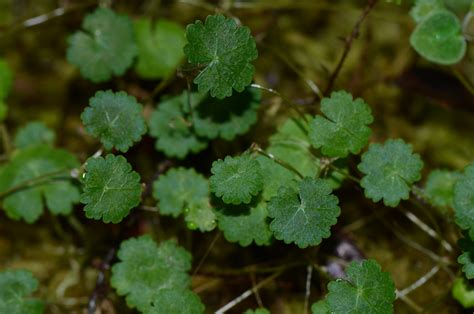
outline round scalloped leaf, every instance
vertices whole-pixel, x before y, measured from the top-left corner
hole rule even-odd
[[[126,296],[127,305],[142,312],[151,311],[155,307],[160,305],[156,302],[161,300],[160,295],[163,291],[176,290],[182,292],[187,290],[190,284],[190,278],[187,272],[191,269],[191,255],[184,249],[178,246],[173,241],[167,241],[163,242],[158,245],[148,236],[142,236],[137,238],[133,238],[123,241],[117,254],[119,261],[112,266],[112,275],[110,280],[111,286],[115,288],[118,294],[122,296]]]
[[[444,5],[443,0],[416,0],[414,5],[410,11],[410,15],[415,21],[417,23],[421,22],[422,20],[435,10],[442,9],[444,8]]]
[[[204,313],[205,308],[200,299],[196,294],[188,290],[163,289],[156,297],[152,302],[152,307],[144,312],[146,314],[167,313],[165,314],[199,314]]]
[[[99,91],[89,100],[89,104],[80,116],[88,133],[99,139],[107,150],[114,148],[125,153],[136,142],[140,141],[142,135],[146,133],[146,125],[142,113],[142,105],[137,102],[135,98],[122,91],[114,93],[110,90],[105,91]]]
[[[85,172],[83,180],[84,184],[84,190],[80,199],[81,203],[85,204],[84,210],[87,218],[95,219],[97,220],[101,219],[106,223],[118,223],[129,214],[130,210],[138,205],[141,199],[141,191],[140,176],[137,172],[133,171],[131,166],[123,156],[115,156],[110,154],[105,157],[93,157],[88,159],[85,166]]]
[[[424,194],[431,204],[440,208],[449,207],[453,207],[454,187],[455,184],[461,176],[461,173],[457,171],[439,170],[438,169],[430,172],[428,176],[424,190]]]
[[[220,159],[213,162],[211,170],[212,175],[209,181],[211,190],[216,196],[221,197],[225,203],[237,205],[241,203],[249,204],[252,199],[252,196],[256,196],[263,188],[263,177],[260,165],[256,159],[249,154],[245,154],[235,157],[228,156],[223,160]]]
[[[331,313],[337,314],[358,313],[384,314],[389,313],[393,313],[393,303],[396,298],[395,286],[389,273],[381,271],[380,265],[375,260],[366,260],[361,262],[352,261],[346,269],[347,279],[338,279],[329,283],[328,288],[329,291],[326,299],[328,303]]]
[[[344,91],[332,92],[331,98],[323,98],[321,102],[321,110],[324,114],[324,117],[319,115],[314,118],[310,125],[309,137],[312,145],[316,148],[321,148],[322,153],[327,156],[334,157],[346,157],[349,153],[358,154],[367,143],[371,134],[371,129],[366,126],[374,121],[373,120],[370,107],[360,98],[353,100],[352,95]]]
[[[184,48],[184,52],[191,64],[198,66],[204,66],[204,68],[194,80],[198,87],[199,92],[206,92],[210,91],[211,96],[221,99],[231,96],[233,89],[241,93],[251,82],[255,71],[253,66],[250,62],[256,59],[258,55],[255,41],[251,35],[250,29],[246,27],[238,26],[234,20],[221,15],[213,15],[207,17],[205,22],[197,21],[193,24],[188,25],[186,29],[186,36],[188,43]]]
[[[135,42],[132,22],[128,16],[116,14],[115,12],[107,8],[97,8],[96,10],[85,17],[82,24],[83,31],[78,31],[69,37],[68,41],[67,58],[68,62],[79,67],[82,76],[85,78],[97,83],[109,80],[113,75],[120,76],[132,65],[133,60],[137,53],[137,49]]]
[[[382,199],[386,206],[396,207],[402,199],[405,200],[409,198],[410,189],[412,184],[421,178],[421,171],[423,167],[423,163],[419,155],[412,152],[412,146],[399,139],[391,139],[382,144],[371,144],[367,152],[362,155],[362,162],[358,165],[358,169],[365,174],[361,181],[361,185],[365,191],[365,196],[377,202]]]
[[[419,23],[413,32],[410,37],[410,43],[415,50],[423,57],[432,62],[444,65],[450,65],[458,63],[463,57],[466,51],[466,42],[462,34],[461,23],[455,14],[447,10],[436,10],[430,14]]]
[[[203,150],[207,147],[207,140],[200,138],[195,134],[190,120],[187,114],[188,110],[187,105],[187,93],[185,90],[181,95],[165,99],[159,103],[157,108],[153,112],[148,122],[150,135],[156,138],[155,147],[157,150],[162,152],[169,157],[175,157],[182,159],[189,153],[196,153]],[[191,95],[192,102],[197,94],[193,93]]]
[[[33,180],[36,183],[10,194],[3,199],[3,208],[9,218],[16,220],[22,219],[28,223],[33,223],[40,217],[46,207],[54,214],[68,214],[72,212],[73,204],[79,202],[79,192],[77,187],[72,184],[68,171],[79,167],[79,163],[74,155],[64,150],[41,145],[42,146],[34,146],[21,150],[14,154],[9,162],[0,169],[0,193],[6,192],[16,186],[22,185],[27,181]],[[45,175],[44,180],[38,179]]]
[[[469,230],[469,236],[474,240],[474,163],[472,163],[465,168],[462,176],[455,185],[454,190],[454,201],[455,217],[455,221],[460,228],[464,230]]]
[[[474,279],[474,241],[472,240],[468,237],[464,238],[463,238],[458,241],[458,245],[461,249],[462,250],[462,254],[458,257],[457,262],[463,265],[462,270],[464,272],[467,279]]]
[[[11,87],[13,79],[13,75],[6,61],[2,59],[0,59],[0,102],[1,102],[6,99],[6,98],[10,92]]]
[[[201,101],[197,106],[193,108],[193,117],[194,129],[198,135],[212,139],[219,137],[229,141],[233,139],[238,135],[246,133],[257,120],[257,110],[260,104],[261,93],[258,89],[246,88],[242,93],[235,93],[231,96],[222,100],[214,98],[208,97]]]
[[[35,121],[27,124],[19,130],[16,134],[14,139],[14,143],[15,147],[20,149],[39,144],[44,144],[52,146],[55,140],[56,135],[53,130],[49,129],[44,123],[39,121]]]
[[[0,313],[37,314],[43,313],[43,302],[37,299],[25,298],[38,289],[38,281],[29,270],[6,270],[1,272],[0,273]]]
[[[278,195],[271,199],[268,206],[269,217],[274,218],[270,225],[270,227],[276,239],[283,240],[286,244],[294,243],[301,248],[320,244],[323,238],[329,237],[331,233],[330,228],[337,222],[337,218],[340,214],[340,209],[338,205],[338,198],[331,194],[332,190],[326,180],[306,177],[298,185],[298,190],[291,187],[283,186],[280,189]]]
[[[223,233],[226,240],[230,242],[237,242],[244,247],[249,246],[253,241],[258,246],[269,245],[272,238],[272,234],[267,221],[268,213],[265,203],[262,202],[255,205],[243,205],[245,204],[236,205],[220,204],[218,214],[218,227]]]
[[[199,174],[193,169],[186,169],[181,167],[179,168],[172,168],[163,175],[162,175],[153,183],[153,197],[159,201],[159,210],[162,215],[170,215],[177,218],[183,211],[191,206],[197,205],[203,200],[209,200],[209,186],[208,181],[203,175]]]
[[[184,34],[184,28],[175,22],[164,19],[157,20],[153,25],[150,19],[139,19],[134,24],[134,28],[138,49],[138,61],[136,65],[136,70],[139,75],[146,79],[157,79],[167,77],[178,67],[184,57],[183,48],[186,42]]]

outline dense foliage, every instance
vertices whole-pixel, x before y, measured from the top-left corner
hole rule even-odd
[[[237,307],[239,312],[265,314],[280,306],[258,290],[281,275],[290,283],[273,286],[275,296],[285,286],[305,284],[301,312],[326,313],[393,313],[398,307],[418,311],[424,310],[407,296],[443,269],[449,276],[454,298],[464,307],[474,307],[473,288],[467,280],[474,279],[474,145],[466,147],[468,157],[450,168],[426,154],[403,132],[384,132],[380,125],[392,123],[377,100],[358,91],[356,81],[336,82],[348,54],[377,0],[370,0],[347,38],[340,62],[332,70],[321,64],[327,73],[314,82],[298,64],[298,58],[280,57],[312,90],[311,100],[305,101],[303,91],[296,88],[289,97],[279,90],[278,80],[272,77],[274,68],[258,58],[260,49],[266,50],[264,27],[256,22],[255,30],[243,25],[248,16],[223,6],[214,14],[203,14],[184,27],[175,17],[135,16],[106,1],[80,16],[83,20],[66,40],[65,59],[81,74],[74,84],[86,86],[88,102],[80,106],[80,146],[71,149],[67,139],[40,120],[24,124],[10,141],[7,121],[0,126],[5,149],[0,168],[0,197],[5,219],[32,229],[48,220],[61,237],[85,256],[69,261],[76,270],[76,277],[62,280],[62,293],[88,275],[87,302],[88,313],[114,306],[119,313],[130,310],[146,313],[222,313]],[[385,3],[414,19],[411,36],[404,39],[430,66],[443,66],[445,71],[459,71],[464,58],[473,62],[472,35],[468,26],[474,23],[474,8],[451,1],[416,0],[411,9]],[[19,267],[0,267],[0,313],[26,313],[56,312],[60,309],[49,301],[28,297],[39,288],[38,271],[24,263]],[[435,266],[425,274],[417,268],[417,280],[404,289],[393,269],[386,269],[389,260],[397,260],[398,247],[390,257],[366,253],[388,230],[435,262]],[[253,284],[233,300],[217,299],[202,292],[226,279],[209,280],[197,287],[198,280],[212,273],[223,276],[249,274]],[[0,59],[0,121],[7,117],[7,103],[22,87],[12,85],[16,66]],[[423,234],[436,243],[435,253],[403,234],[401,225],[383,217],[388,211],[409,218],[411,234]],[[379,224],[365,245],[351,240],[351,228],[361,228],[375,217]],[[217,254],[211,252],[220,235],[229,243]],[[201,270],[209,257],[218,267],[209,273]],[[456,72],[457,83],[473,87],[463,75]],[[239,307],[253,292],[257,303]],[[97,263],[92,277],[83,269]],[[233,270],[244,261],[250,261],[254,265]],[[271,67],[262,77],[257,66]],[[206,241],[199,251],[191,244]],[[303,281],[300,273],[292,268],[306,270]],[[275,54],[286,53],[282,45]],[[257,281],[266,272],[271,276]]]

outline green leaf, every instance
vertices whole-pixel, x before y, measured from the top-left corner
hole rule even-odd
[[[211,207],[209,199],[202,199],[199,203],[195,203],[184,210],[185,218],[186,223],[187,221],[187,227],[192,230],[198,229],[202,232],[206,232],[211,231],[216,227],[216,215],[212,207]]]
[[[116,14],[114,11],[106,8],[97,8],[96,10],[85,17],[82,24],[83,31],[78,31],[69,37],[68,41],[67,58],[68,62],[79,67],[81,73],[83,77],[90,80],[95,83],[103,82],[108,80],[113,76],[121,76],[132,65],[133,60],[137,53],[137,48],[135,42],[132,22],[128,16]]]
[[[178,66],[184,57],[183,48],[186,42],[184,34],[184,28],[180,25],[172,21],[164,19],[160,19],[153,24],[151,20],[147,19],[139,19],[134,24],[134,28],[138,49],[138,61],[136,66],[136,70],[139,75],[146,79],[156,79],[168,77]]]
[[[225,203],[237,205],[241,203],[249,204],[253,196],[255,196],[263,189],[263,176],[261,172],[260,164],[250,154],[244,153],[243,155],[235,157],[227,156],[224,160],[220,159],[213,162],[211,170],[212,175],[209,181],[211,190],[216,196],[221,197]]]
[[[254,205],[246,205],[242,204],[238,205],[218,204],[218,228],[222,231],[227,241],[232,242],[237,242],[244,247],[248,246],[253,242],[260,246],[265,245],[269,245],[272,238],[272,234],[267,220],[268,214],[265,202],[261,202]]]
[[[208,97],[199,102],[197,106],[193,108],[193,117],[194,129],[199,136],[205,137],[212,139],[219,137],[229,141],[233,139],[238,135],[246,133],[257,120],[257,110],[260,104],[261,94],[259,90],[250,88],[246,88],[242,93],[235,93],[231,96],[222,100],[214,98]]]
[[[43,313],[43,304],[40,300],[28,298],[25,298],[38,289],[38,281],[29,270],[5,270],[0,273],[0,313],[25,314],[38,314]]]
[[[474,240],[474,163],[470,163],[464,170],[463,176],[459,179],[454,188],[454,198],[455,220],[457,224],[461,229],[469,231],[469,236]]]
[[[410,11],[410,16],[414,19],[416,23],[420,22],[431,13],[436,10],[445,8],[444,7],[444,5],[443,0],[416,0],[414,5]]]
[[[270,145],[265,151],[291,166],[298,171],[301,175],[311,177],[316,177],[320,175],[320,160],[311,153],[311,149],[307,132],[309,128],[308,123],[304,120],[300,118],[289,118],[278,129],[276,133],[269,138]],[[297,189],[297,180],[300,178],[292,171],[264,156],[258,156],[257,159],[261,166],[264,179],[264,187],[262,195],[265,200],[269,200],[273,196],[277,195],[279,187],[283,185],[287,186],[291,186]],[[334,189],[339,187],[345,176],[339,172],[332,170],[323,172],[330,185]],[[334,163],[342,172],[346,172],[347,168],[344,164],[344,160],[340,159]],[[307,116],[308,122],[311,117]]]
[[[95,137],[100,139],[106,150],[110,150],[114,147],[120,151],[125,152],[136,142],[140,141],[142,135],[146,133],[146,125],[142,113],[142,105],[138,103],[134,97],[129,95],[124,92],[114,92],[109,90],[105,91],[99,91],[89,100],[89,104],[80,116],[88,133]]]
[[[455,14],[446,10],[435,10],[419,23],[413,32],[410,38],[410,44],[418,53],[426,59],[432,62],[444,65],[450,65],[458,63],[463,57],[466,51],[466,42],[462,34],[461,23]]]
[[[85,204],[84,210],[87,218],[91,218],[97,220],[101,219],[106,223],[118,223],[129,214],[130,210],[138,205],[141,199],[141,191],[140,176],[137,172],[133,171],[131,166],[123,156],[115,156],[110,154],[105,157],[93,157],[88,159],[85,166],[84,183],[84,191],[80,199],[81,203]]]
[[[430,203],[436,206],[441,208],[446,207],[453,207],[453,203],[454,187],[455,184],[461,176],[461,173],[457,171],[439,170],[432,170],[427,179],[424,191],[424,195],[426,196]]]
[[[18,131],[14,139],[14,143],[15,147],[20,149],[39,144],[45,144],[51,146],[54,144],[55,138],[56,136],[53,130],[49,129],[45,124],[39,121],[35,121],[27,124]]]
[[[319,159],[312,154],[310,150],[311,149],[307,132],[308,128],[309,128],[308,123],[301,119],[289,119],[278,128],[277,132],[268,139],[270,144],[267,150],[267,152],[284,161],[296,169],[301,175],[313,177],[318,175],[320,166]]]
[[[250,309],[246,310],[243,314],[270,314],[270,311],[266,310],[268,309],[263,308],[259,308],[257,309],[253,309],[255,310]]]
[[[319,159],[314,156],[310,151],[309,139],[307,133],[308,127],[308,123],[301,119],[291,118],[285,121],[278,129],[276,133],[269,138],[270,145],[265,151],[282,161],[290,165],[304,176],[314,177],[318,175],[319,171]],[[264,186],[262,194],[264,200],[269,200],[278,193],[280,186],[290,186],[297,189],[297,181],[299,178],[295,173],[267,157],[258,155],[257,159],[260,164],[264,178]]]
[[[13,75],[6,61],[2,59],[0,59],[0,102],[1,102],[6,99],[10,91],[12,85],[13,79]]]
[[[150,135],[156,138],[155,147],[158,151],[162,151],[169,157],[175,157],[182,159],[189,153],[196,153],[203,150],[207,147],[207,141],[197,136],[194,132],[191,120],[188,114],[189,110],[187,100],[187,93],[183,92],[181,95],[165,99],[158,106],[151,115],[149,122]],[[194,93],[190,95],[194,99]]]
[[[459,302],[464,308],[473,308],[474,306],[474,287],[466,280],[462,278],[457,278],[454,282],[452,289],[452,294],[453,298]]]
[[[409,198],[409,194],[412,184],[421,178],[421,171],[423,163],[419,155],[412,153],[412,146],[399,139],[391,139],[382,144],[371,144],[368,151],[362,155],[362,162],[358,165],[358,169],[365,174],[360,184],[364,188],[366,197],[372,199],[375,203],[382,199],[386,206],[396,207],[402,199],[405,200]]]
[[[69,173],[72,169],[80,167],[76,157],[64,150],[60,149],[55,149],[48,146],[40,145],[42,146],[34,146],[18,151],[14,154],[9,162],[0,169],[0,193],[5,193],[12,190],[3,200],[3,208],[6,212],[7,216],[15,220],[23,219],[28,223],[33,223],[40,217],[44,210],[45,205],[53,214],[70,214],[74,204],[79,201],[79,192],[77,187],[71,183],[71,177]],[[14,189],[26,184],[28,182],[32,183],[21,189]]]
[[[170,215],[177,218],[185,209],[198,204],[204,199],[209,199],[209,187],[207,179],[193,169],[186,169],[181,167],[179,168],[173,168],[166,172],[166,174],[160,176],[153,184],[153,197],[159,201],[159,208],[160,214],[166,215]]]
[[[379,314],[393,313],[393,306],[396,296],[394,284],[389,273],[383,272],[377,262],[373,260],[367,260],[360,262],[353,262],[346,268],[347,279],[339,279],[328,284],[328,291],[327,300],[331,313],[338,314],[360,313],[369,314]]]
[[[340,214],[340,209],[338,205],[338,198],[331,194],[332,190],[326,180],[307,177],[299,183],[298,190],[291,187],[283,186],[280,189],[278,195],[272,198],[268,206],[269,216],[275,219],[270,223],[270,228],[273,232],[276,239],[283,240],[288,244],[293,242],[302,248],[312,245],[317,245],[321,243],[322,239],[330,236],[330,229],[332,225],[336,224],[337,218]]]
[[[474,279],[474,241],[472,240],[468,237],[459,239],[458,244],[462,251],[462,254],[458,257],[457,262],[463,265],[462,270],[464,272],[467,279]]]
[[[222,99],[232,95],[232,89],[241,92],[251,83],[254,73],[254,67],[250,62],[256,59],[258,55],[255,41],[251,35],[250,29],[246,27],[238,26],[233,19],[227,18],[222,15],[213,15],[207,17],[205,24],[201,21],[197,21],[193,24],[188,25],[186,29],[186,36],[188,43],[184,48],[184,52],[190,63],[197,66],[204,66],[204,68],[194,80],[198,86],[199,92],[205,92],[210,91],[210,96]]]
[[[309,134],[312,145],[316,148],[320,148],[323,154],[330,157],[346,157],[349,153],[358,154],[363,147],[367,144],[371,134],[371,129],[365,126],[373,122],[370,107],[360,98],[353,100],[351,94],[344,91],[340,91],[332,93],[330,98],[323,98],[321,102],[321,110],[325,116],[316,116],[310,125],[310,130]]]
[[[159,201],[159,210],[161,214],[176,217],[183,213],[189,229],[198,229],[202,231],[210,231],[215,228],[216,222],[215,214],[209,203],[209,185],[207,179],[193,169],[178,168],[174,168],[169,170],[166,174],[160,176],[153,184],[153,195],[155,199]]]
[[[145,314],[155,314],[159,313],[174,314],[200,314],[204,312],[205,308],[198,296],[189,290],[164,289],[153,299],[151,308],[145,311]]]
[[[312,314],[330,314],[331,312],[328,304],[326,300],[321,300],[312,304],[311,309]]]
[[[120,296],[126,296],[127,305],[132,308],[136,308],[142,312],[154,312],[162,307],[179,310],[179,307],[192,309],[189,313],[199,313],[203,312],[203,306],[193,297],[189,295],[190,278],[187,272],[191,269],[191,256],[188,252],[171,241],[165,241],[158,245],[148,236],[128,239],[122,243],[117,254],[119,262],[113,265],[112,269],[111,284]],[[173,305],[171,301],[177,301],[181,302]],[[169,296],[169,298],[162,297]]]

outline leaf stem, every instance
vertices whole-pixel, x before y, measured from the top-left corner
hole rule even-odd
[[[250,87],[262,90],[275,95],[279,97],[285,102],[293,109],[294,109],[301,118],[308,124],[308,120],[304,113],[300,110],[300,108],[285,96],[279,92],[271,88],[268,88],[254,83],[250,85]]]
[[[330,169],[339,173],[346,176],[354,182],[360,184],[360,179],[352,175],[347,172],[347,173],[343,171],[339,168],[335,166],[331,163],[330,163],[326,165],[328,166],[327,167],[331,168]]]
[[[198,264],[193,272],[192,277],[194,277],[198,272],[202,266],[205,260],[208,256],[212,250],[215,244],[219,238],[221,233],[220,232],[216,232],[216,234],[208,247],[206,251],[200,260]]]
[[[39,176],[22,182],[0,193],[0,200],[7,196],[20,190],[34,186],[45,182],[54,177],[57,177],[54,179],[59,179],[58,176],[63,175],[67,175],[66,179],[75,179],[71,174],[71,169],[62,169],[43,174]]]
[[[453,250],[452,246],[442,237],[434,230],[425,223],[413,213],[407,210],[402,210],[403,214],[412,222],[428,235],[433,238],[440,241],[443,246],[448,252],[452,252]]]
[[[353,41],[359,36],[360,31],[360,27],[371,11],[376,4],[378,0],[369,0],[364,10],[359,18],[356,22],[351,32],[346,37],[344,40],[344,44],[345,44],[343,53],[335,69],[332,73],[330,77],[326,88],[323,94],[327,96],[333,88],[336,79],[341,70],[350,51],[351,50]]]
[[[438,264],[437,264],[429,271],[424,275],[409,286],[402,290],[398,291],[397,292],[397,298],[402,298],[404,297],[424,284],[429,280],[435,275],[437,274],[440,269],[440,265]]]
[[[299,178],[304,179],[304,177],[298,170],[288,163],[278,158],[272,154],[265,151],[261,148],[260,148],[258,144],[254,143],[253,143],[250,148],[251,150],[256,152],[263,156],[264,156],[270,159],[280,165],[296,174]]]
[[[219,309],[214,313],[219,314],[220,314],[224,313],[232,308],[247,298],[251,295],[256,291],[268,283],[273,280],[284,272],[284,269],[281,269],[270,276],[266,278],[250,289],[249,289],[244,292],[239,296],[232,300],[228,303]]]

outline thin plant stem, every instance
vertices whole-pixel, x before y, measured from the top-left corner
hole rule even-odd
[[[344,175],[348,178],[354,182],[358,184],[360,184],[360,179],[350,174],[343,171],[339,168],[335,166],[331,163],[330,162],[327,166],[332,170]]]
[[[358,38],[360,31],[360,27],[371,11],[376,4],[378,0],[369,0],[364,10],[352,29],[351,33],[346,36],[344,43],[345,44],[343,54],[342,54],[336,67],[332,73],[330,77],[326,88],[323,94],[327,96],[333,88],[335,81],[341,70],[352,47],[352,44],[355,39]]]
[[[87,237],[86,236],[86,231],[82,224],[80,222],[75,216],[71,215],[67,216],[67,218],[69,225],[83,238]]]
[[[226,304],[215,312],[217,314],[221,314],[226,312],[250,296],[256,291],[276,278],[284,272],[284,269],[281,269],[270,276],[266,278],[250,289],[247,290],[237,297]]]
[[[258,289],[256,289],[254,295],[255,293],[255,298],[260,308],[263,308],[264,306],[260,295],[258,291]],[[252,286],[253,287],[257,286],[256,285],[256,282],[255,273],[253,272],[249,274],[251,280]]]
[[[423,308],[422,308],[416,303],[407,296],[401,296],[400,299],[401,300],[407,304],[410,307],[417,313],[419,313],[423,312]]]
[[[296,175],[302,179],[304,179],[304,176],[295,168],[291,165],[284,161],[278,158],[272,154],[267,152],[262,149],[256,144],[252,144],[252,145],[250,149],[260,154],[261,155],[266,157],[270,159],[280,165],[296,174]]]
[[[402,290],[398,291],[397,292],[397,298],[401,298],[407,295],[415,290],[424,284],[429,280],[435,275],[437,274],[440,269],[440,265],[437,264],[429,271],[424,275],[409,286]]]
[[[285,96],[279,92],[271,88],[268,88],[254,83],[250,85],[250,87],[262,90],[277,96],[279,97],[293,109],[294,109],[301,118],[308,124],[308,120],[304,113],[300,110],[300,108]]]
[[[208,256],[214,247],[216,243],[220,236],[220,232],[216,232],[216,234],[208,247],[205,253],[200,260],[198,264],[193,272],[192,277],[194,277],[199,271],[204,263],[205,260]]]
[[[9,35],[13,34],[16,32],[36,26],[43,24],[57,18],[62,17],[69,13],[80,10],[84,9],[90,6],[97,5],[99,1],[93,0],[95,1],[86,1],[80,4],[68,6],[63,6],[55,9],[47,13],[31,18],[25,20],[15,25],[8,26],[2,33],[2,29],[0,29],[0,38]]]
[[[24,181],[12,187],[7,190],[0,193],[0,199],[2,199],[7,196],[20,190],[34,186],[45,182],[54,177],[59,180],[58,176],[62,175],[66,175],[68,176],[64,178],[66,179],[74,179],[71,175],[71,169],[67,170],[63,169],[62,170],[58,170],[46,173],[37,177]]]
[[[283,54],[281,53],[279,49],[272,49],[271,51],[284,62],[288,65],[288,67],[294,71],[303,81],[310,89],[314,94],[316,96],[320,99],[322,99],[323,95],[320,89],[316,83],[312,80],[306,77],[306,75],[290,60]]]
[[[313,267],[312,265],[308,265],[307,268],[306,284],[305,291],[304,311],[304,314],[308,314],[309,300],[311,292],[311,283]]]
[[[452,246],[438,233],[430,227],[419,218],[413,213],[407,210],[402,210],[403,214],[412,222],[416,225],[423,231],[431,237],[435,239],[440,240],[443,246],[448,252],[452,252],[453,250]]]

